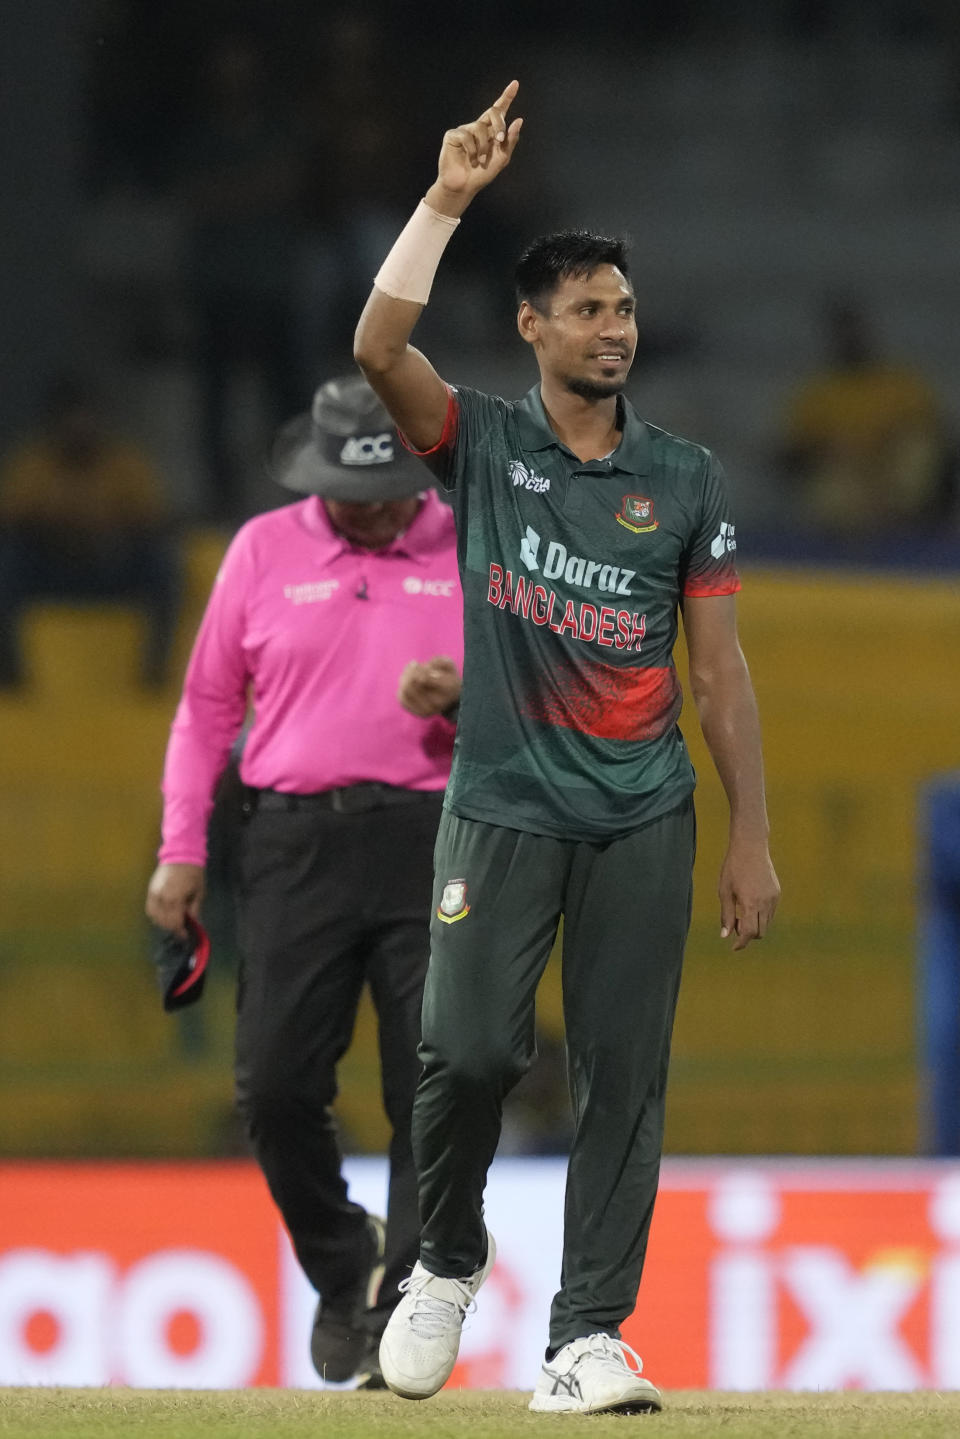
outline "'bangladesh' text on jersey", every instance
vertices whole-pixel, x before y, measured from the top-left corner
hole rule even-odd
[[[452,391],[443,438],[424,459],[451,494],[457,523],[465,625],[464,683],[446,807],[463,817],[562,838],[602,839],[627,832],[675,808],[694,787],[695,776],[677,722],[683,697],[672,658],[683,597],[726,595],[740,589],[734,560],[736,544],[722,473],[709,451],[644,423],[626,399],[619,400],[622,440],[606,459],[582,462],[561,444],[548,422],[537,386],[519,403],[461,388]]]

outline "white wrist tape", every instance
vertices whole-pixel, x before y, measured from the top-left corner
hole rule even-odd
[[[379,290],[391,297],[426,305],[437,268],[446,246],[460,222],[458,218],[443,216],[421,201],[395,243],[375,278],[374,283]]]

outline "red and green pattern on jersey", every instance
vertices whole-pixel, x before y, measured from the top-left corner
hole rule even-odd
[[[694,772],[677,722],[683,699],[672,656],[684,597],[724,596],[740,589],[735,563],[735,536],[721,469],[709,451],[645,423],[625,398],[620,399],[621,443],[606,459],[583,463],[561,444],[547,421],[537,386],[517,403],[462,387],[452,391],[443,437],[424,459],[451,496],[457,522],[465,627],[464,684],[446,806],[460,816],[562,838],[603,839],[627,832],[675,808],[695,786]]]

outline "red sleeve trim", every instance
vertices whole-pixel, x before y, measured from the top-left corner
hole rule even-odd
[[[453,447],[457,434],[459,425],[459,402],[455,393],[450,386],[445,384],[448,396],[448,403],[442,432],[436,444],[427,450],[417,450],[410,443],[402,431],[398,431],[400,441],[410,453],[419,458],[426,458]]]
[[[699,581],[695,579],[688,580],[684,587],[684,597],[702,598],[707,597],[718,597],[738,593],[741,589],[740,577],[734,576],[726,579],[713,581],[705,580]]]

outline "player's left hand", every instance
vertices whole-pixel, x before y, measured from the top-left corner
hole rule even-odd
[[[410,712],[421,717],[430,717],[445,712],[460,700],[461,679],[455,663],[446,656],[435,656],[424,665],[413,660],[405,667],[401,675],[398,688],[398,701]]]
[[[731,948],[735,951],[744,949],[752,940],[764,937],[773,918],[780,895],[780,885],[765,841],[731,840],[721,871],[718,890],[720,901],[720,934],[723,939],[734,936]]]

